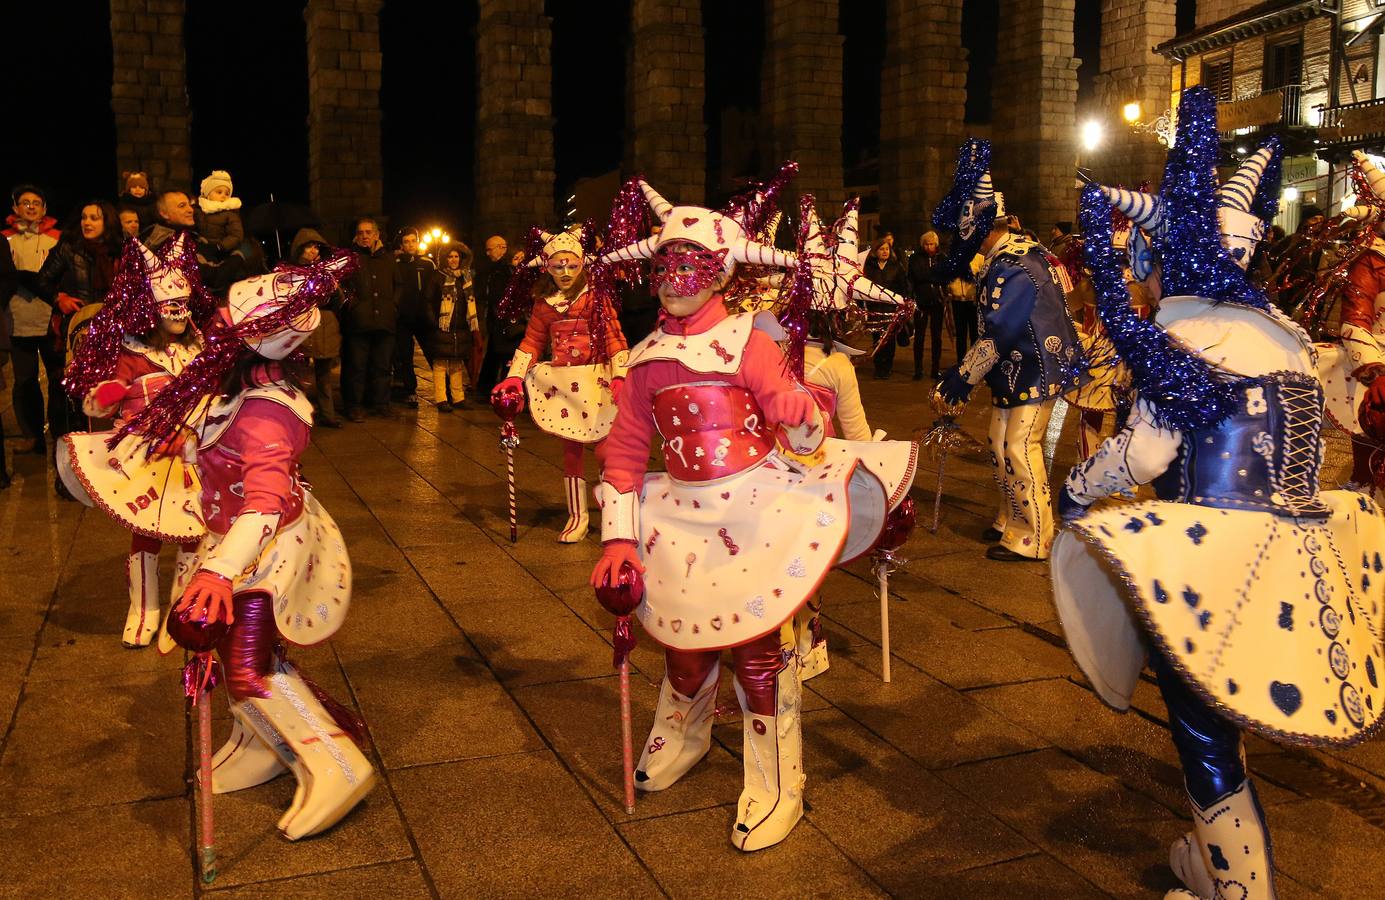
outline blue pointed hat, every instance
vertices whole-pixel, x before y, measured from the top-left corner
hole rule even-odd
[[[995,218],[1002,210],[1003,196],[994,189],[989,172],[991,147],[989,141],[970,137],[960,148],[952,187],[935,208],[931,219],[935,228],[955,232],[956,236],[943,267],[948,277],[965,277],[970,275],[969,265],[991,228]]]

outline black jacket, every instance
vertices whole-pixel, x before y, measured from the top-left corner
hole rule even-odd
[[[478,308],[485,320],[488,337],[493,344],[516,346],[525,331],[526,323],[522,321],[515,323],[502,320],[498,314],[498,309],[514,269],[507,262],[487,262],[478,272],[475,283]]]
[[[397,323],[399,302],[402,290],[399,275],[400,270],[391,252],[382,247],[370,253],[354,248],[359,266],[348,287],[348,300],[343,324],[349,332],[395,332]]]
[[[427,257],[401,255],[396,258],[401,288],[398,314],[400,319],[419,327],[436,325],[432,312],[438,307],[442,280],[433,261]]]
[[[85,242],[75,242],[63,238],[49,253],[34,282],[34,292],[50,304],[55,304],[59,292],[74,296],[86,303],[101,302],[110,286],[98,273],[91,250],[85,246]],[[114,245],[107,248],[113,269],[120,256],[120,246]]]
[[[914,252],[909,259],[908,268],[909,281],[914,299],[919,310],[941,304],[945,297],[946,280],[942,276],[942,270],[945,257],[940,253],[930,256],[921,249]]]
[[[861,265],[865,275],[869,280],[902,296],[907,296],[909,292],[909,281],[908,276],[903,266],[897,259],[892,257],[881,267],[877,259],[872,255]]]

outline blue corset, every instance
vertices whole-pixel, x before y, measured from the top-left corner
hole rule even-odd
[[[1314,377],[1301,373],[1283,372],[1247,379],[1239,384],[1237,411],[1215,427],[1185,433],[1175,462],[1152,483],[1159,499],[1230,509],[1254,509],[1288,517],[1325,518],[1329,512],[1318,496],[1318,473],[1321,456],[1320,430],[1324,402],[1321,384]]]

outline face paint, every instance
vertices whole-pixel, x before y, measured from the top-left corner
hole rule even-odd
[[[725,274],[725,259],[729,250],[724,248],[715,251],[705,250],[661,250],[655,255],[650,283],[652,293],[657,294],[660,288],[667,284],[670,292],[678,296],[690,297],[716,284]]]

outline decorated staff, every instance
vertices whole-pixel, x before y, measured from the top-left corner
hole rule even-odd
[[[604,580],[596,589],[596,595],[602,607],[617,617],[613,632],[613,664],[619,669],[625,810],[628,815],[633,815],[635,799],[632,726],[630,707],[630,688],[629,655],[635,646],[630,617],[639,604],[645,590],[640,573],[628,564],[624,564],[618,571]]]
[[[946,267],[959,276],[976,252],[985,256],[978,282],[979,338],[958,366],[946,372],[936,391],[949,407],[965,403],[975,385],[984,380],[991,390],[993,409],[990,428],[993,473],[1001,499],[993,525],[983,533],[983,540],[994,542],[985,555],[997,561],[1047,560],[1053,540],[1054,522],[1042,441],[1058,396],[1088,379],[1083,352],[1065,302],[1066,275],[1059,262],[1038,244],[1010,233],[1002,194],[993,188],[989,169],[990,143],[973,139],[962,147],[952,189],[933,213],[934,227],[954,229],[956,234]]]
[[[1323,393],[1308,336],[1280,313],[1243,271],[1277,208],[1280,151],[1274,138],[1219,188],[1214,175],[1219,148],[1215,98],[1202,87],[1185,90],[1159,199],[1167,231],[1155,244],[1164,297],[1152,322],[1132,311],[1112,238],[1107,198],[1094,186],[1083,192],[1082,223],[1102,321],[1135,383],[1135,407],[1125,427],[1069,474],[1058,503],[1067,526],[1054,545],[1052,568],[1055,601],[1071,652],[1101,698],[1119,711],[1127,710],[1145,662],[1154,670],[1184,774],[1194,829],[1171,846],[1170,865],[1187,888],[1169,892],[1169,898],[1272,900],[1276,894],[1269,832],[1246,767],[1241,733],[1245,728],[1276,742],[1307,747],[1349,746],[1377,732],[1382,711],[1380,613],[1385,584],[1379,573],[1385,525],[1371,499],[1353,491],[1318,491]],[[1151,483],[1158,500],[1101,505],[1100,500]]]
[[[523,389],[512,386],[503,391],[496,389],[491,396],[492,408],[502,420],[500,435],[500,445],[506,455],[506,467],[510,540],[517,543],[517,517],[514,451],[519,445],[520,441],[514,421],[523,408]]]
[[[211,692],[222,680],[221,670],[211,653],[225,637],[228,627],[226,622],[217,620],[209,621],[191,618],[186,611],[168,618],[167,631],[173,641],[194,655],[183,668],[183,680],[185,695],[198,711],[198,770],[200,810],[199,825],[199,858],[203,884],[212,884],[217,876],[213,803],[213,776]]]
[[[913,530],[916,520],[916,509],[913,499],[907,496],[900,504],[891,510],[887,518],[885,527],[874,551],[874,567],[877,578],[881,611],[882,633],[882,680],[886,683],[891,682],[889,611],[888,607],[889,593],[889,577],[904,560],[895,556],[898,550],[904,546]]]
[[[965,404],[947,404],[936,392],[931,401],[937,418],[919,443],[928,449],[938,468],[932,518],[928,531],[935,534],[939,526],[947,457],[952,453],[967,451],[979,451],[983,449],[981,443],[965,431],[956,421],[965,409]]]
[[[535,229],[530,239],[528,260],[516,270],[501,305],[500,316],[514,321],[528,310],[528,327],[505,378],[493,390],[493,398],[502,397],[507,407],[518,403],[516,414],[524,409],[526,392],[533,419],[540,429],[563,440],[565,497],[569,516],[557,539],[565,544],[584,540],[589,525],[587,485],[584,472],[584,447],[600,444],[610,430],[625,372],[626,346],[613,303],[610,279],[597,279],[586,264],[597,236],[591,226],[553,234]],[[550,360],[539,361],[546,351]]]

